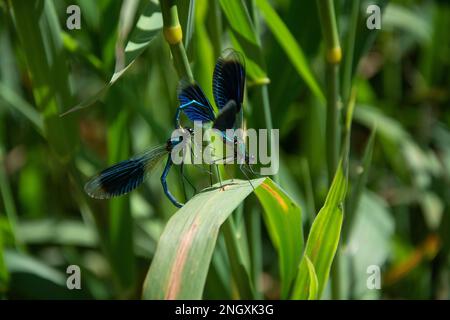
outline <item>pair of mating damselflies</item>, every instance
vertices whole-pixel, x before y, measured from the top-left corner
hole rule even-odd
[[[232,144],[241,150],[235,150],[234,158],[238,156],[236,152],[242,151],[244,155],[244,163],[240,165],[243,170],[243,164],[250,164],[251,160],[245,149],[243,142],[239,142],[236,137],[230,139],[226,134],[226,129],[233,129],[237,118],[241,111],[243,103],[246,76],[244,59],[241,54],[228,48],[216,63],[213,75],[213,93],[215,102],[219,112],[216,117],[211,104],[200,87],[196,82],[181,80],[178,87],[178,98],[180,105],[176,110],[175,119],[175,128],[185,130],[188,137],[192,137],[193,132],[192,128],[182,128],[180,122],[180,116],[183,112],[191,122],[212,123],[212,128],[220,132],[225,144]],[[186,135],[178,137],[169,139],[165,144],[158,146],[124,161],[118,163],[104,170],[87,182],[84,189],[92,198],[105,199],[126,194],[138,187],[153,170],[158,163],[167,156],[167,161],[160,179],[164,192],[170,201],[177,207],[183,206],[171,193],[167,185],[167,176],[173,164],[171,153],[174,148],[180,145]]]

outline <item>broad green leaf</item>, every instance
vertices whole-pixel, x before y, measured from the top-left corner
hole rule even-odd
[[[308,257],[309,256],[305,256],[305,259],[308,271],[309,279],[309,291],[308,300],[315,300],[317,299],[318,281],[314,266],[313,264]]]
[[[256,0],[256,3],[262,14],[266,23],[271,31],[297,71],[300,77],[302,77],[313,93],[320,101],[324,102],[325,98],[309,66],[302,49],[275,10],[271,6],[267,0]]]
[[[223,182],[224,188],[213,187],[198,194],[193,198],[170,219],[159,241],[156,253],[146,278],[143,291],[143,297],[147,299],[201,299],[206,278],[220,227],[241,202],[254,190],[248,181],[234,180]],[[279,255],[280,259],[287,260],[279,263],[286,271],[282,271],[284,277],[289,276],[289,271],[297,268],[299,261],[287,256],[281,249],[293,255],[302,250],[301,241],[301,222],[300,210],[291,199],[268,178],[254,179],[251,182],[259,199],[265,198],[263,205],[265,212],[265,220],[275,246],[280,250]]]
[[[126,38],[128,34],[129,19],[130,11],[124,9],[124,13],[121,17],[122,21],[118,24],[123,27],[119,31],[115,70],[108,84],[106,85],[95,94],[69,110],[61,115],[62,116],[72,112],[89,106],[100,98],[130,67],[136,59],[152,42],[162,29],[163,23],[159,5],[152,0],[149,0],[138,20],[124,49],[122,48],[121,44]]]
[[[289,289],[296,275],[303,248],[303,238],[301,214],[301,209],[284,191],[272,181],[268,179],[256,190],[256,194],[264,209],[264,217],[266,226],[272,241],[279,254],[279,265],[281,280],[281,297],[285,299],[288,298]],[[283,214],[270,214],[273,212],[279,212]],[[280,230],[286,230],[281,233]]]
[[[156,252],[144,284],[143,297],[147,299],[200,299],[202,295],[204,284],[217,237],[220,227],[237,206],[252,192],[252,188],[248,182],[240,182],[232,184],[228,184],[224,189],[214,189],[200,193],[185,204],[169,221],[159,241]],[[257,189],[265,179],[251,181]]]
[[[306,261],[306,256],[310,259],[316,272],[318,283],[317,298],[320,298],[329,276],[330,268],[336,252],[340,238],[340,234],[343,217],[343,212],[342,207],[346,192],[346,178],[344,174],[341,160],[324,204],[313,223],[306,243],[305,250],[300,266],[299,271],[294,287],[292,297],[294,299],[307,299],[310,293],[309,289],[311,285],[310,280],[309,273]]]

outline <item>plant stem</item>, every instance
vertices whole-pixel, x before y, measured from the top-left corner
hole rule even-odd
[[[340,115],[339,92],[339,67],[342,57],[342,53],[339,40],[333,0],[317,0],[320,22],[325,43],[326,57],[326,84],[327,106],[326,137],[327,163],[329,185],[331,185],[338,163],[338,155],[340,148],[340,132],[339,121]],[[332,299],[341,299],[340,269],[340,253],[338,247],[331,272]]]
[[[194,79],[191,68],[190,67],[185,48],[182,41],[182,32],[178,17],[178,13],[176,4],[175,0],[161,0],[160,2],[163,19],[164,31],[164,36],[170,47],[171,52],[173,57],[174,63],[175,68],[180,78],[186,78],[191,81],[195,80]]]
[[[342,95],[345,105],[347,105],[350,98],[351,88],[352,84],[353,62],[355,42],[356,33],[359,14],[360,0],[353,0],[351,8],[351,18],[350,23],[347,34],[346,48],[345,59],[343,66],[342,91]]]
[[[183,42],[183,35],[178,16],[178,12],[175,0],[161,0],[160,2],[163,19],[163,26],[164,36],[169,45],[172,54],[174,66],[180,79],[184,78],[190,81],[194,80],[192,72]],[[188,198],[183,177],[181,177],[182,183],[182,189],[186,202]]]
[[[339,83],[338,72],[338,65],[326,63],[326,84],[327,106],[326,129],[326,142],[327,158],[328,178],[329,184],[330,186],[337,168],[340,142],[340,133],[339,118],[340,114],[339,105],[339,94],[338,90]]]
[[[222,17],[220,7],[219,0],[212,0],[210,3],[211,7],[210,11],[212,12],[213,25],[212,32],[212,41],[214,49],[214,54],[216,57],[220,56],[222,50],[221,46],[222,24]]]
[[[266,129],[268,130],[269,134],[269,147],[268,149],[270,153],[272,148],[272,140],[271,133],[273,129],[273,125],[271,113],[270,101],[269,97],[268,84],[261,84],[259,93],[262,103],[264,116]],[[259,34],[258,12],[255,0],[252,0],[251,5],[252,3],[252,17],[255,34],[256,39],[262,56],[261,42]],[[279,183],[279,178],[277,173],[271,178],[277,183]]]

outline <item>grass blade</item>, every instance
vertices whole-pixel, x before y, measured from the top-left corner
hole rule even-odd
[[[302,49],[275,10],[271,6],[267,0],[257,0],[256,3],[262,14],[267,25],[290,60],[300,77],[302,77],[313,93],[321,102],[325,102],[325,97],[309,66]]]
[[[341,160],[324,204],[314,221],[309,235],[306,244],[304,255],[300,264],[299,272],[294,287],[292,299],[307,299],[310,293],[310,289],[314,284],[311,283],[306,259],[309,258],[314,266],[316,273],[318,282],[317,297],[320,298],[329,276],[331,266],[339,243],[341,227],[343,219],[342,203],[345,197],[347,181],[343,169]]]
[[[266,226],[272,241],[279,254],[279,265],[281,280],[281,297],[284,299],[288,298],[289,290],[296,275],[303,248],[303,236],[301,210],[299,206],[293,202],[285,192],[271,180],[267,179],[260,187],[256,189],[256,194],[264,209],[264,217]],[[275,214],[279,212],[283,214]]]
[[[259,40],[247,8],[242,0],[220,0],[221,7],[233,32],[230,34],[233,46],[239,51],[245,54],[247,71],[248,75],[254,84],[267,84],[269,81],[266,74],[266,69],[263,60]]]
[[[361,171],[354,186],[350,196],[348,202],[346,213],[346,220],[343,226],[342,232],[344,241],[348,238],[355,216],[356,209],[358,208],[360,200],[366,185],[367,181],[372,158],[373,151],[376,131],[375,127],[372,131],[369,139],[366,146],[363,157]]]
[[[0,98],[4,101],[6,105],[10,106],[11,109],[19,112],[35,126],[38,132],[42,135],[44,134],[44,122],[39,112],[19,95],[15,93],[12,89],[5,85],[0,83]]]
[[[244,249],[242,245],[239,241],[238,233],[231,217],[223,223],[222,228],[226,244],[226,247],[230,263],[232,277],[234,281],[233,283],[236,287],[238,291],[238,299],[253,299],[255,295],[254,291],[253,282],[250,277],[249,262],[246,258],[249,256],[244,253]]]
[[[61,31],[52,1],[38,1],[30,5],[28,1],[19,0],[11,3],[16,27],[32,80],[34,100],[43,117],[45,128],[45,135],[52,147],[60,157],[60,159],[66,161],[68,157],[76,148],[76,140],[75,127],[73,121],[62,120],[57,116],[72,101],[68,78],[68,69],[61,36]]]
[[[253,190],[248,181],[231,180],[224,190],[215,188],[204,191],[194,197],[170,219],[162,235],[152,264],[149,270],[144,286],[143,297],[147,299],[198,299],[202,297],[203,289],[219,229],[228,217]],[[268,178],[251,180],[256,190],[256,194],[260,200],[264,198],[263,206],[265,210],[265,221],[275,245],[279,250],[280,262],[284,281],[290,277],[298,265],[301,251],[301,224],[300,209],[285,193]],[[239,267],[239,261],[235,261],[236,266]],[[242,274],[245,270],[237,270]],[[231,226],[226,224],[225,229]]]
[[[198,194],[182,207],[169,221],[159,241],[156,253],[147,275],[143,291],[143,297],[147,299],[200,299],[202,295],[204,284],[217,237],[220,227],[234,210],[252,191],[252,187],[246,181],[227,186],[225,190],[215,189]],[[265,179],[251,181],[254,186],[258,187]]]
[[[131,33],[130,38],[123,52],[119,45],[116,55],[116,64],[114,73],[108,83],[95,94],[80,103],[61,115],[62,116],[75,111],[85,108],[89,106],[102,97],[105,92],[130,68],[133,63],[144,51],[152,42],[162,29],[163,23],[159,5],[152,1],[148,1]],[[119,29],[119,42],[126,38],[128,32],[123,32],[121,35]],[[122,23],[123,27],[127,27],[128,23]],[[126,17],[121,17],[125,19]]]
[[[313,300],[317,299],[318,289],[318,280],[313,263],[311,261],[308,257],[309,256],[305,256],[305,259],[308,271],[309,279],[309,284],[310,282],[309,289],[308,300]]]

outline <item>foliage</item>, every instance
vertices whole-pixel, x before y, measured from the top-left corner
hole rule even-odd
[[[366,25],[368,1],[225,0],[122,0],[74,1],[82,9],[81,30],[66,29],[67,8],[73,1],[39,0],[0,0],[0,244],[0,298],[86,298],[91,299],[174,298],[324,299],[450,298],[450,207],[450,115],[449,108],[450,40],[446,32],[450,24],[450,6],[444,1],[376,1],[382,10],[382,30],[368,30]],[[194,193],[183,181],[177,168],[170,173],[168,183],[175,196],[187,203],[178,212],[163,194],[157,170],[142,187],[128,195],[108,202],[89,199],[82,188],[88,178],[103,168],[167,140],[173,129],[173,118],[177,104],[176,89],[180,76],[194,77],[212,101],[211,81],[215,60],[229,46],[241,51],[246,58],[247,80],[243,122],[246,128],[280,128],[280,172],[272,177],[252,177],[251,185],[234,166],[218,166],[225,187],[210,184],[210,175],[191,165],[185,172],[198,190]],[[82,269],[82,290],[66,290],[66,268],[77,264]],[[367,267],[379,265],[383,277],[381,290],[367,289]],[[183,42],[168,45],[162,29],[179,22],[184,34]],[[342,60],[330,61],[329,52],[338,45],[342,48]]]

